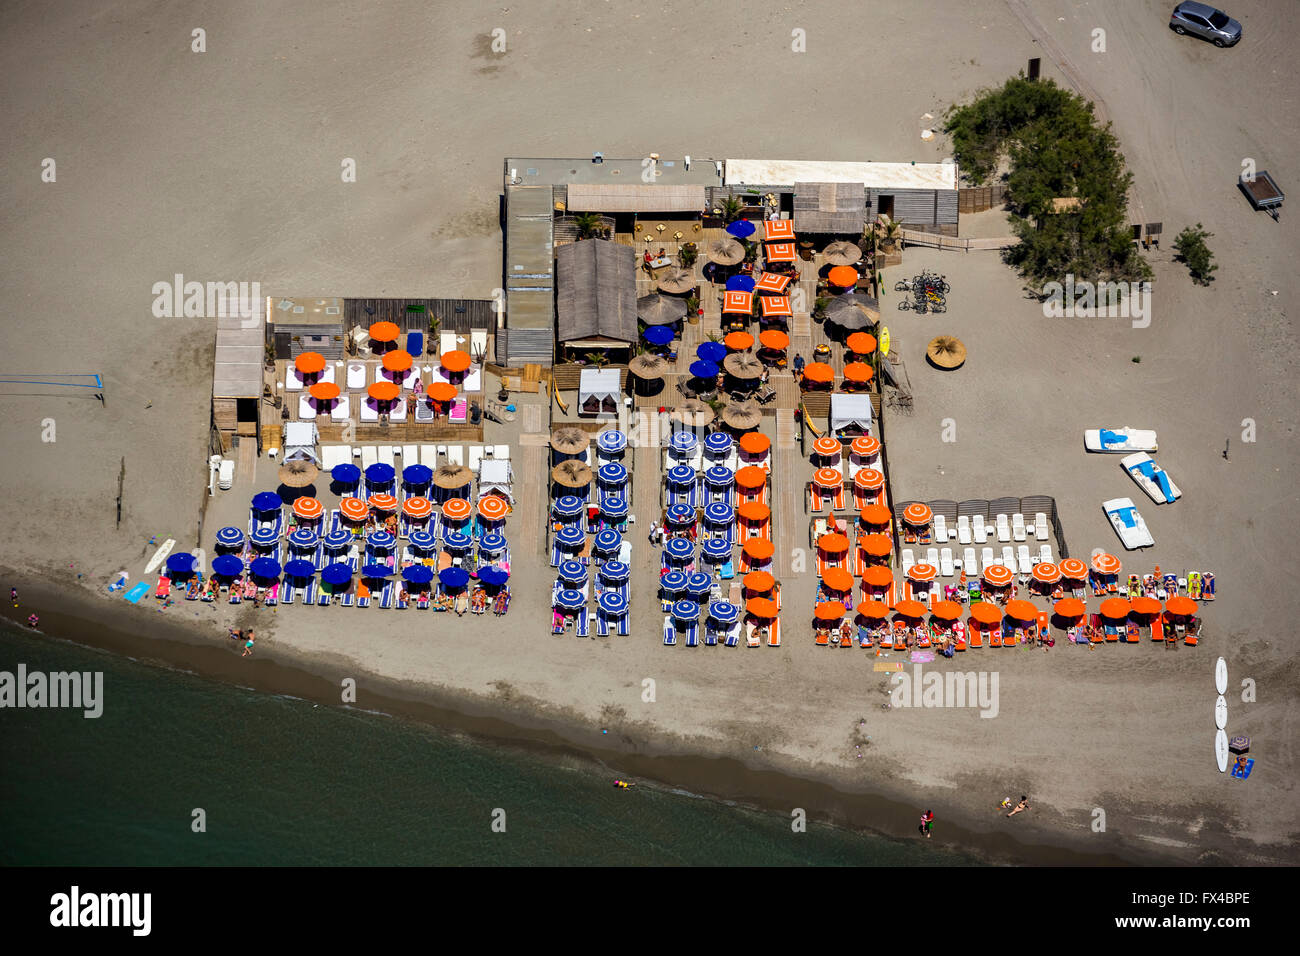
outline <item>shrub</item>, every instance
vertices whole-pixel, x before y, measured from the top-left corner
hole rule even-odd
[[[1214,235],[1204,230],[1202,224],[1198,222],[1195,227],[1188,227],[1181,231],[1173,243],[1176,253],[1175,259],[1187,265],[1193,281],[1202,285],[1209,285],[1218,266],[1213,262],[1214,257],[1205,240]]]

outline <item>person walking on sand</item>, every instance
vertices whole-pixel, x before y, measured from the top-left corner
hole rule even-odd
[[[919,830],[926,838],[930,838],[934,817],[933,810],[927,809],[921,814]]]
[[[241,657],[246,657],[252,654],[254,646],[254,633],[252,629],[247,632],[245,646]]]
[[[1027,801],[1027,796],[1022,795],[1019,802],[1007,815],[1007,818],[1031,808]]]

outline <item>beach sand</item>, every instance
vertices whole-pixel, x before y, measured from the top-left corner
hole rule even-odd
[[[1296,861],[1293,724],[1296,663],[1282,640],[1298,610],[1284,544],[1294,505],[1295,227],[1252,212],[1233,184],[1245,156],[1267,169],[1297,150],[1295,81],[1275,64],[1295,45],[1296,15],[1250,1],[1233,8],[1248,37],[1231,52],[1170,34],[1160,5],[1049,1],[1034,14],[1104,100],[1135,176],[1135,218],[1164,222],[1150,329],[1119,320],[1047,320],[993,253],[907,252],[904,275],[923,264],[947,273],[954,289],[944,318],[886,312],[915,388],[913,414],[888,419],[895,498],[1054,494],[1073,554],[1116,545],[1099,503],[1118,494],[1135,497],[1158,542],[1139,564],[1214,569],[1220,597],[1205,613],[1210,636],[1199,649],[1113,648],[968,655],[951,666],[1001,671],[1001,716],[983,721],[975,710],[883,710],[885,679],[864,656],[816,648],[796,623],[811,616],[813,575],[784,574],[783,647],[756,651],[661,646],[647,546],[639,535],[632,637],[590,642],[548,635],[545,595],[552,576],[542,557],[515,556],[516,601],[508,619],[429,624],[429,617],[301,608],[256,616],[259,686],[275,687],[274,660],[484,717],[483,733],[542,723],[563,743],[671,783],[696,759],[702,791],[779,806],[790,779],[822,780],[844,795],[818,804],[830,816],[909,833],[922,804],[1014,859],[1017,842],[1070,846],[1094,857],[1242,863]],[[6,565],[98,594],[122,566],[138,581],[154,535],[192,548],[204,506],[213,322],[151,317],[152,284],[161,280],[260,280],[266,294],[490,296],[501,276],[498,200],[503,156],[678,155],[939,161],[945,140],[921,141],[922,118],[1012,74],[1040,50],[1005,4],[889,3],[799,4],[736,15],[725,5],[527,4],[470,15],[448,4],[392,4],[370,12],[333,4],[232,5],[194,15],[170,5],[9,5],[3,16],[6,254],[0,272],[10,371],[102,372],[108,401],[8,394],[0,441],[10,517]],[[1158,428],[1161,462],[1184,490],[1184,500],[1156,511],[1108,457],[1084,455],[1080,431],[1101,424]],[[1230,733],[1250,733],[1260,763],[1245,785],[1217,773],[1213,763],[1213,663],[1226,656],[1232,682],[1257,681],[1259,704],[1230,699]],[[1211,289],[1194,287],[1171,257],[1174,234],[1202,221],[1221,267]],[[165,622],[198,625],[219,650],[231,610],[132,609],[116,605],[146,635]],[[960,335],[972,351],[965,370],[945,377],[923,365],[924,342],[941,331]],[[865,91],[860,124],[827,121],[848,88]],[[778,516],[782,547],[807,547],[806,517]],[[208,511],[206,535],[247,505],[230,494]],[[1027,792],[1035,811],[1007,822],[994,806]],[[636,459],[638,488],[658,474],[648,451]],[[127,471],[121,528],[114,507],[121,459]],[[1106,28],[1110,53],[1088,51],[1092,27]],[[505,55],[491,53],[489,33],[499,26],[509,37]],[[58,182],[40,182],[41,158],[57,159]],[[193,28],[207,30],[208,53],[188,51]],[[340,182],[343,158],[357,159],[358,183]],[[789,53],[794,28],[807,31],[807,53]],[[797,461],[780,479],[805,481],[811,467]],[[1243,418],[1257,422],[1258,442],[1240,442]],[[941,442],[942,419],[956,420],[958,442]],[[57,441],[41,441],[44,419],[56,420]],[[656,702],[642,702],[644,679],[655,680]],[[1106,811],[1106,832],[1093,832],[1094,809]]]

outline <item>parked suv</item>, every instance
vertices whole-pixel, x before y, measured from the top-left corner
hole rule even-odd
[[[1209,40],[1220,48],[1235,45],[1242,37],[1242,27],[1238,22],[1216,8],[1191,0],[1177,4],[1171,15],[1170,27],[1180,35],[1192,34]]]

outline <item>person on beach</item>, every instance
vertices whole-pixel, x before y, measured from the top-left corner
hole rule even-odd
[[[233,628],[228,628],[229,636],[232,640],[239,641],[243,641],[243,633],[242,629],[237,629]]]
[[[1027,801],[1027,796],[1022,795],[1019,802],[1007,815],[1007,818],[1031,808]]]
[[[11,587],[11,600],[14,608],[17,608],[19,604],[18,592],[16,587]]]
[[[658,529],[657,521],[652,520],[649,530],[648,539],[650,544],[653,545],[656,543],[656,537]]]
[[[926,809],[921,813],[919,830],[926,838],[930,838],[934,817],[932,810]]]
[[[254,633],[252,629],[247,632],[245,646],[241,657],[246,657],[252,655],[254,644]]]
[[[40,618],[34,613],[28,616],[27,622],[30,628],[34,628],[38,627]]]

